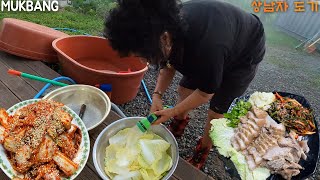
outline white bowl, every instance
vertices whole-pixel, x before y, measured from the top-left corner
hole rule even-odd
[[[68,179],[74,179],[78,176],[85,166],[89,156],[90,148],[90,141],[88,132],[84,124],[78,115],[69,108],[65,106],[64,105],[64,110],[70,114],[73,118],[73,119],[71,123],[75,125],[81,130],[82,138],[79,150],[78,150],[77,154],[73,160],[73,162],[77,163],[79,166],[77,170],[71,177],[67,178]],[[21,176],[21,174],[20,174],[13,169],[6,154],[6,150],[2,147],[4,146],[0,144],[0,167],[7,176],[11,179],[16,176]],[[19,103],[18,103],[7,110],[7,111],[9,115],[13,115],[17,110],[23,107],[36,102],[40,100],[38,99],[32,99],[30,100],[23,101]]]

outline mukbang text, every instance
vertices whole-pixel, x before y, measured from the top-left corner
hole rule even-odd
[[[29,12],[36,11],[58,11],[59,9],[59,4],[57,0],[38,0],[34,1],[30,0],[15,0],[17,1],[9,0],[1,0],[1,11],[25,11]]]

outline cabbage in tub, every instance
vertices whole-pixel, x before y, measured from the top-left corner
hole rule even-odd
[[[127,128],[120,131],[115,135],[108,140],[110,145],[106,148],[105,167],[105,171],[107,175],[111,178],[115,180],[120,179],[129,179],[138,180],[142,179],[149,180],[161,179],[165,175],[167,171],[171,169],[173,163],[171,158],[167,152],[170,147],[169,143],[159,136],[151,132],[142,133],[136,128]]]

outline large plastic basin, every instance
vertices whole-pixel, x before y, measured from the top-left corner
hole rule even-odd
[[[146,64],[141,61],[140,58],[134,57],[130,57],[120,58],[115,50],[112,49],[107,39],[101,37],[89,36],[72,36],[56,39],[52,44],[58,54],[58,58],[62,68],[63,75],[70,77],[76,81],[77,83],[93,85],[100,84],[112,84],[112,90],[111,101],[117,104],[121,104],[126,103],[135,98],[139,89],[141,80],[148,68]],[[127,72],[129,68],[132,72],[122,73],[118,72]]]
[[[57,54],[52,47],[52,43],[55,39],[68,36],[66,33],[60,32],[48,27],[33,23],[17,19],[9,18],[5,18],[1,21],[0,28],[0,50],[4,51],[8,53],[34,60],[42,60],[49,63],[58,62]]]

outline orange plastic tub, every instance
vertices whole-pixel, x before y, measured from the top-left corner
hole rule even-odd
[[[4,18],[0,25],[0,50],[4,51],[8,53],[23,57],[34,60],[42,60],[50,63],[58,61],[57,54],[52,47],[52,43],[55,39],[68,36],[67,34],[58,31],[45,26],[29,22],[11,18]]]
[[[148,68],[146,64],[141,61],[140,58],[132,57],[120,58],[115,50],[113,50],[109,44],[107,39],[101,37],[89,36],[72,36],[68,37],[60,38],[53,41],[52,45],[57,52],[63,75],[73,78],[77,83],[93,85],[100,84],[112,84],[112,92],[111,101],[117,104],[122,104],[130,101],[135,98],[139,89],[141,81]],[[128,72],[129,69],[132,72]]]

